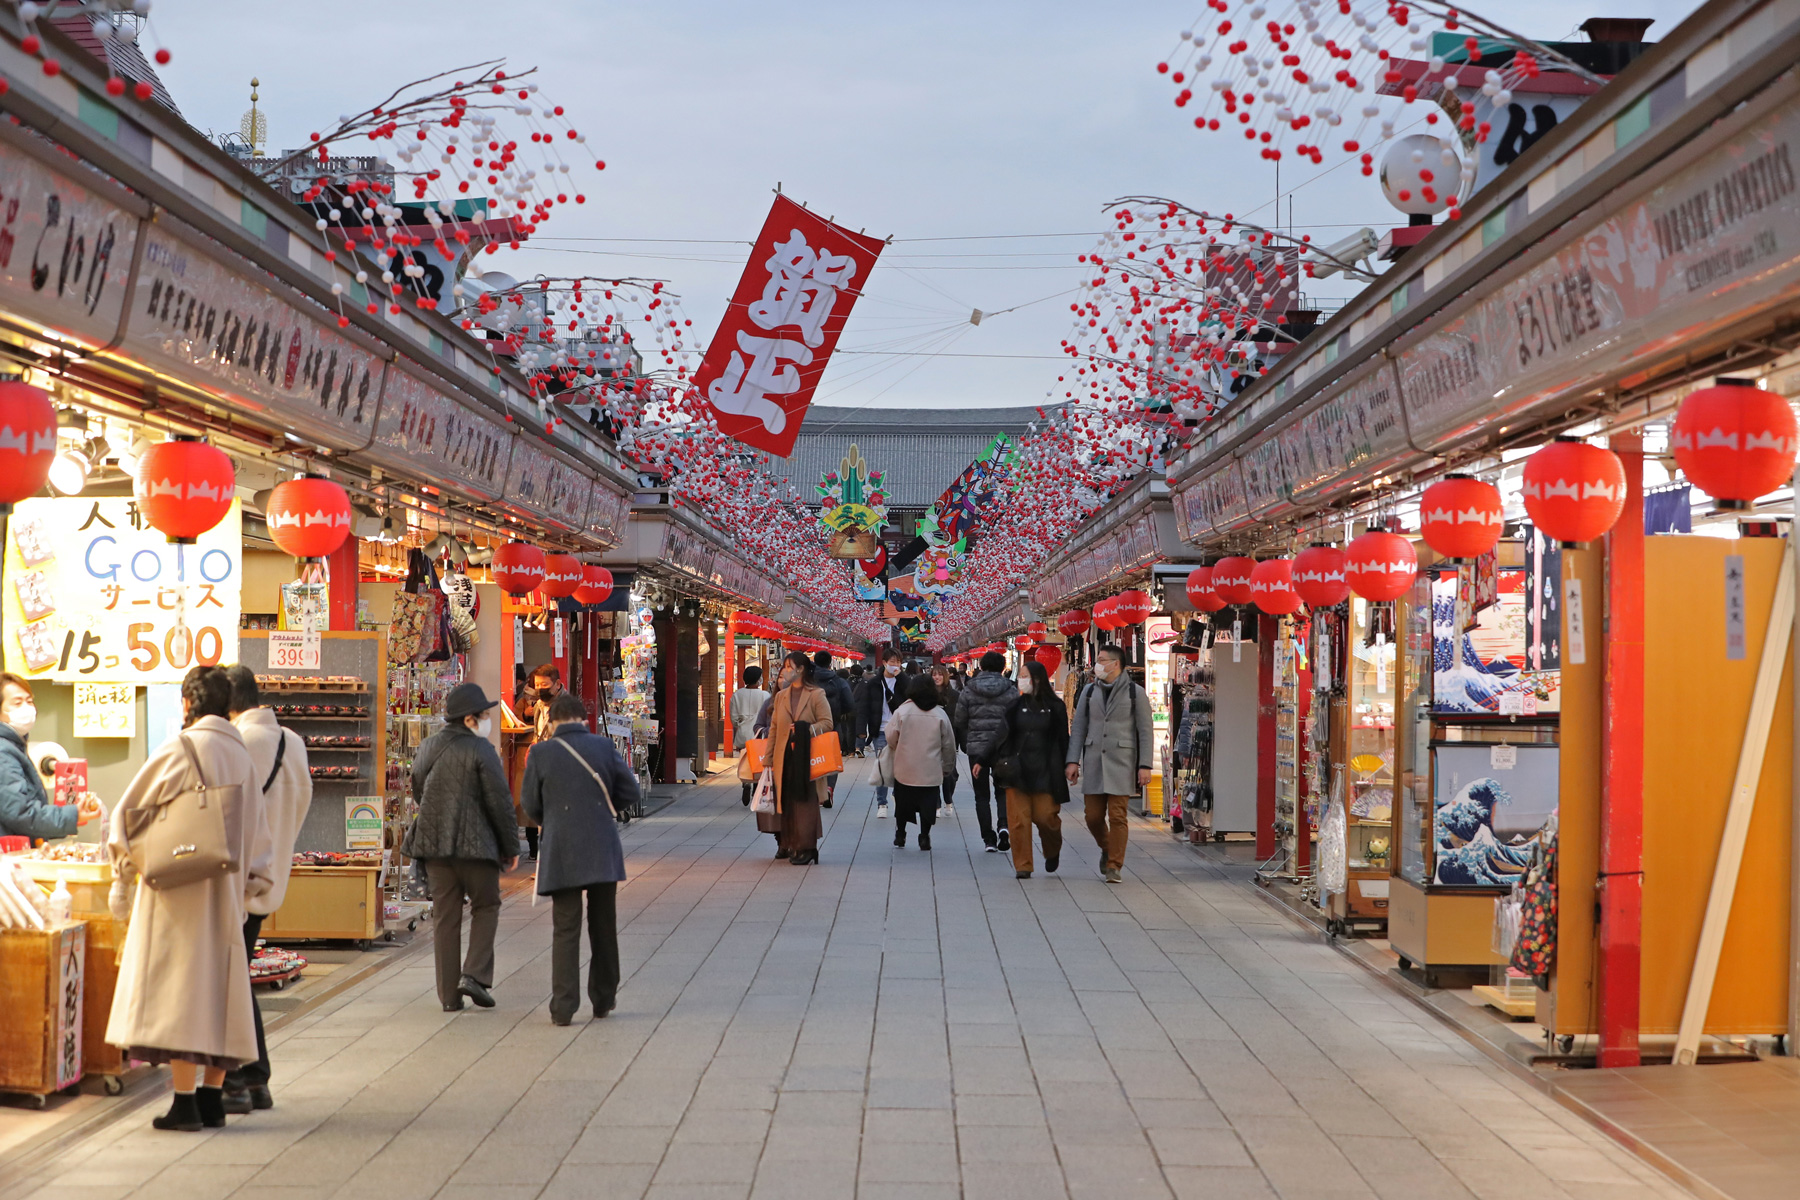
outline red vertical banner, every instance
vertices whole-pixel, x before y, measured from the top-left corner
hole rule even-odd
[[[849,314],[884,245],[881,240],[849,232],[778,194],[751,254],[748,265],[695,378],[695,386],[714,411],[722,433],[781,458],[790,455],[813,395]]]

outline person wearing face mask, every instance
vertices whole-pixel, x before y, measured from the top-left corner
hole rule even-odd
[[[98,798],[86,797],[79,805],[52,805],[26,746],[35,721],[36,711],[31,690],[26,680],[10,673],[0,673],[0,756],[0,835],[21,836],[33,839],[55,840],[73,835],[78,827],[102,815]]]
[[[858,704],[858,721],[868,741],[868,752],[878,758],[886,745],[885,727],[892,715],[905,701],[905,691],[901,673],[901,660],[892,650],[883,651],[881,672],[866,685]],[[888,817],[888,786],[876,783],[876,818]]]
[[[1115,646],[1100,646],[1096,655],[1096,677],[1077,698],[1068,745],[1066,767],[1067,782],[1083,786],[1086,823],[1102,853],[1102,877],[1109,883],[1119,883],[1128,836],[1127,805],[1148,784],[1151,774],[1150,757],[1154,749],[1149,696],[1124,672],[1122,652]]]
[[[495,700],[488,699],[478,683],[457,684],[445,701],[445,727],[422,743],[415,758],[410,779],[419,811],[402,844],[401,852],[424,863],[432,894],[437,991],[445,1011],[462,1011],[465,995],[481,1007],[493,1008],[494,942],[500,905],[499,875],[518,865],[518,826],[502,763],[491,737]],[[465,893],[471,901],[470,936],[466,957],[461,954],[462,905]]]

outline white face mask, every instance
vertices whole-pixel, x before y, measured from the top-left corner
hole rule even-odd
[[[484,715],[478,720],[475,730],[478,736],[484,739],[490,739],[492,730],[492,717]]]
[[[21,698],[6,710],[4,717],[6,723],[23,738],[28,737],[34,725],[37,713],[33,702],[27,698]]]
[[[890,678],[897,677],[900,672],[900,665],[896,663],[889,663],[884,668],[886,675]]]
[[[1032,692],[1033,681],[1028,675],[1019,680],[1018,687],[1021,695],[1028,695]]]
[[[1112,660],[1102,657],[1097,664],[1097,672],[1103,681],[1110,683],[1117,679],[1121,670],[1120,665]]]

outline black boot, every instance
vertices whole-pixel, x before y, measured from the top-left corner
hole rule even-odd
[[[197,1108],[202,1124],[208,1128],[223,1128],[226,1124],[226,1114],[223,1101],[223,1093],[221,1088],[201,1085],[197,1089],[195,1095]]]
[[[918,839],[918,848],[923,851],[931,851],[930,834],[928,830],[922,830]]]
[[[906,826],[900,825],[896,830],[894,841],[895,847],[904,847],[906,843]]]
[[[159,1130],[197,1132],[204,1128],[194,1093],[175,1092],[169,1111],[164,1115],[153,1119],[153,1127]]]

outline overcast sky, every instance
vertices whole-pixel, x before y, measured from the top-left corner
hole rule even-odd
[[[175,55],[163,73],[186,117],[202,130],[235,131],[257,76],[273,148],[293,147],[341,113],[365,108],[405,81],[493,56],[538,69],[543,99],[564,105],[608,170],[586,176],[587,206],[559,210],[528,250],[482,258],[483,270],[665,277],[709,340],[777,186],[849,227],[894,237],[856,309],[815,401],[884,407],[969,407],[1041,403],[1054,382],[1079,272],[1074,257],[1091,246],[1105,201],[1128,194],[1160,195],[1273,224],[1276,174],[1240,141],[1195,131],[1154,69],[1204,4],[912,0],[901,5],[846,0],[620,4],[582,0],[511,5],[452,0],[312,0],[301,6],[225,0],[159,0],[149,36]],[[1288,173],[1294,224],[1320,241],[1400,223],[1369,178],[1326,167]],[[1508,0],[1490,11],[1528,36],[1561,39],[1589,15],[1655,16],[1654,40],[1697,6],[1684,0],[1570,4]],[[992,312],[1027,305],[971,326],[970,309]],[[1345,285],[1320,282],[1318,296],[1344,296]]]

